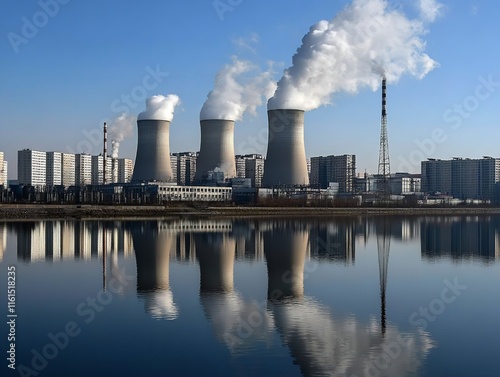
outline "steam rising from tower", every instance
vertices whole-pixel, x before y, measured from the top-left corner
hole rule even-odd
[[[109,130],[110,136],[113,141],[112,145],[112,149],[111,156],[116,159],[118,156],[120,144],[124,139],[132,135],[133,131],[134,124],[137,120],[136,116],[127,113],[123,113],[113,120],[110,125]]]
[[[439,65],[424,52],[425,43],[420,37],[426,33],[425,22],[432,22],[439,12],[440,6],[435,0],[420,1],[420,11],[422,19],[410,20],[400,10],[390,10],[386,0],[355,0],[330,21],[323,20],[314,25],[304,37],[301,45],[293,57],[293,64],[284,73],[272,98],[268,101],[269,127],[269,140],[263,180],[265,186],[281,184],[291,185],[308,184],[304,140],[303,111],[309,111],[330,103],[332,94],[340,92],[356,93],[365,86],[375,91],[380,83],[380,76],[384,74],[389,82],[396,82],[403,74],[409,74],[420,79]]]
[[[409,74],[420,79],[439,65],[424,52],[425,43],[420,37],[426,33],[425,22],[432,22],[436,17],[427,17],[426,14],[439,12],[439,7],[434,0],[428,0],[421,4],[422,19],[409,20],[400,10],[391,10],[386,0],[355,0],[330,21],[323,20],[314,25],[304,37],[301,45],[294,56],[292,66],[285,70],[273,98],[268,101],[268,109],[300,109],[308,111],[330,103],[332,94],[339,92],[356,93],[365,86],[375,91],[380,84],[380,75],[385,74],[389,82],[396,82],[403,74]]]
[[[157,95],[150,98],[146,101],[146,111],[139,114],[137,123],[138,127],[138,140],[137,153],[132,181],[162,181],[166,182],[171,181],[173,177],[170,160],[169,132],[170,124],[172,120],[175,107],[179,102],[179,96],[171,94],[167,96]]]
[[[262,104],[264,94],[268,98],[275,89],[275,84],[271,79],[272,71],[262,72],[255,66],[249,62],[239,60],[233,56],[233,62],[223,67],[216,77],[214,88],[209,94],[200,112],[201,139],[200,152],[197,161],[196,181],[203,181],[209,172],[220,168],[224,173],[225,178],[231,178],[236,176],[234,145],[234,125],[235,121],[241,120],[246,112],[255,114],[257,107]]]

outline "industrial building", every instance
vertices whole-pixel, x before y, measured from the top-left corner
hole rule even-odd
[[[234,148],[234,120],[215,120],[200,120],[201,138],[200,149],[196,164],[196,169],[195,182],[204,182],[208,180],[209,172],[220,171],[224,173],[224,179],[236,178],[236,170]]]
[[[430,194],[439,193],[446,194],[461,199],[495,200],[497,195],[498,185],[500,182],[500,158],[484,157],[480,159],[456,158],[449,160],[429,159],[426,161],[421,162],[422,182],[422,191]]]
[[[27,185],[35,187],[46,187],[46,152],[36,151],[28,149],[25,149],[18,151],[18,180],[20,185]]]
[[[267,155],[264,166],[263,187],[269,187],[283,185],[293,186],[294,185],[309,185],[309,176],[308,172],[304,141],[304,110],[282,109],[276,109],[274,110],[268,110],[268,124],[269,130]]]
[[[145,203],[145,199],[149,203],[157,203],[175,201],[213,201],[230,202],[232,199],[232,187],[202,186],[178,186],[174,184],[163,183],[154,181],[141,184],[132,183],[123,186],[117,185],[102,186],[102,190],[105,192],[113,191],[114,193],[119,192],[130,201],[139,204]]]
[[[356,176],[356,155],[340,155],[338,156],[332,155],[327,157],[320,156],[311,158],[311,185],[323,189],[328,188],[330,183],[339,183],[339,193],[345,194],[354,192],[354,180]]]

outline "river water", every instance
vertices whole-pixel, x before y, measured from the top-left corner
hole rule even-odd
[[[107,221],[52,221],[0,223],[0,267],[2,276],[15,266],[15,371],[8,369],[8,359],[2,369],[12,375],[65,376],[313,376],[500,376],[500,216],[361,217],[327,219],[189,220]],[[1,280],[3,311],[7,313],[7,278]],[[2,350],[9,351],[9,326],[4,325]]]

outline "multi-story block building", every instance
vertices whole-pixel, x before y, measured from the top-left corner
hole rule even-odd
[[[500,180],[500,159],[489,157],[485,157],[482,159],[454,158],[451,160],[442,160],[430,159],[421,163],[422,175],[422,191],[429,193],[441,192],[462,199],[473,199],[490,200],[494,199],[495,190]]]
[[[58,152],[46,152],[46,185],[49,187],[58,186],[62,184],[62,153]]]
[[[76,164],[75,154],[66,153],[62,153],[61,158],[61,184],[67,187],[75,185]]]
[[[118,183],[129,183],[131,180],[133,172],[133,161],[130,159],[125,158],[121,158],[117,160],[118,170]]]
[[[25,149],[18,151],[18,178],[19,184],[32,186],[41,188],[46,186],[46,152],[36,151],[28,149]]]
[[[7,176],[8,165],[6,160],[4,158],[4,153],[2,152],[0,152],[0,186],[7,186],[8,181]]]
[[[91,156],[91,184],[94,185],[99,185],[103,184],[104,164],[104,159],[102,155],[98,155],[96,156]],[[108,176],[107,172],[105,176]]]
[[[176,181],[178,185],[191,185],[194,183],[194,179],[196,172],[196,168],[197,152],[182,152],[180,153],[174,153],[172,159],[176,159]]]
[[[339,184],[339,193],[353,193],[354,189],[354,180],[356,176],[356,155],[343,155],[335,156],[334,155],[330,156],[311,157],[311,171],[310,175],[311,179],[311,185],[316,185],[323,189],[327,188],[331,182],[335,182]]]
[[[235,155],[236,169],[236,178],[247,178],[251,179],[252,187],[261,187],[262,183],[262,178],[264,170],[264,160],[261,154],[249,154],[245,155]]]
[[[88,154],[76,154],[75,157],[75,185],[77,186],[92,185],[92,156]]]
[[[451,195],[451,178],[452,172],[451,165],[451,161],[447,160],[432,159],[428,159],[428,161],[421,162],[422,188],[422,192],[433,193],[439,192]]]

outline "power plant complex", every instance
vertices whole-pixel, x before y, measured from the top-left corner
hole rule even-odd
[[[161,203],[167,201],[217,201],[241,203],[254,203],[263,198],[287,198],[328,199],[359,196],[359,202],[366,200],[361,194],[387,200],[402,200],[408,195],[423,197],[423,192],[438,191],[465,200],[500,201],[500,160],[489,157],[479,160],[454,160],[452,164],[433,160],[422,164],[422,175],[406,173],[390,174],[387,128],[387,84],[384,76],[382,82],[382,121],[380,142],[379,175],[356,174],[356,155],[319,156],[307,161],[304,139],[304,109],[268,109],[268,140],[266,158],[258,154],[235,155],[234,139],[235,133],[235,121],[230,119],[200,119],[201,142],[199,152],[170,153],[170,129],[175,103],[166,111],[161,107],[162,103],[175,95],[169,97],[157,96],[147,100],[147,110],[139,114],[137,121],[138,138],[135,165],[131,160],[118,158],[107,154],[108,127],[105,122],[103,129],[103,153],[97,156],[56,152],[43,152],[26,149],[18,152],[18,196],[28,194],[35,200],[86,203],[117,201],[121,203]],[[459,164],[471,166],[471,174],[464,178],[455,173],[457,169],[448,169],[453,173],[439,176],[440,181],[434,178],[434,166],[454,166]],[[1,180],[0,201],[9,201],[15,194],[5,195],[7,164],[0,152]],[[455,183],[464,181],[471,187],[464,190],[454,189]],[[475,183],[470,178],[474,169],[484,172]],[[33,191],[24,191],[23,186],[31,187]]]

